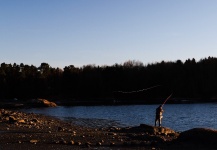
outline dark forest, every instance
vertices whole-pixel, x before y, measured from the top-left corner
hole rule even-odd
[[[92,102],[105,104],[112,102],[141,103],[152,103],[159,102],[164,99],[172,93],[172,99],[177,100],[192,100],[202,102],[217,101],[217,58],[209,57],[196,62],[195,59],[189,59],[184,62],[180,60],[173,62],[161,62],[144,65],[139,61],[127,61],[122,64],[115,64],[111,66],[103,66],[87,65],[78,68],[72,65],[66,66],[62,69],[57,68],[53,68],[47,63],[42,63],[38,68],[32,65],[18,64],[11,64],[1,63],[0,72],[0,99],[20,99],[45,98],[54,100],[58,100],[66,102]]]

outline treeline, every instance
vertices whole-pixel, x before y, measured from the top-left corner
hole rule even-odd
[[[87,65],[78,68],[72,65],[67,66],[63,69],[57,68],[53,68],[47,63],[43,63],[38,67],[32,65],[18,64],[11,64],[1,63],[0,72],[0,99],[8,99],[15,98],[20,99],[43,98],[58,99],[72,101],[96,101],[105,102],[111,100],[115,100],[119,101],[124,100],[128,101],[145,100],[155,100],[165,98],[170,94],[173,93],[173,98],[180,99],[178,98],[189,99],[206,100],[217,99],[217,58],[209,57],[196,62],[195,59],[189,59],[184,62],[180,60],[173,62],[162,62],[145,65],[138,61],[128,61],[122,64],[115,64],[111,66],[103,66]]]

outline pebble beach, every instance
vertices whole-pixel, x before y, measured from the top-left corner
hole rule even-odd
[[[3,150],[14,149],[21,150],[47,149],[45,150],[53,149],[51,150],[74,149],[142,149],[146,150],[167,149],[190,149],[195,148],[204,149],[208,148],[211,149],[215,149],[217,146],[216,144],[209,143],[205,142],[202,146],[194,143],[196,139],[189,142],[185,142],[185,139],[189,137],[187,133],[182,136],[179,136],[183,134],[176,132],[171,129],[164,127],[155,127],[143,124],[139,126],[135,127],[130,127],[120,128],[116,127],[96,128],[90,128],[82,126],[75,125],[70,122],[61,120],[57,118],[31,113],[26,113],[18,111],[4,109],[0,109],[0,149]],[[207,135],[212,137],[215,143],[216,131],[214,130],[210,131],[204,130],[203,134],[208,132],[211,134]],[[191,131],[193,136],[195,131]],[[197,133],[201,133],[200,129]]]

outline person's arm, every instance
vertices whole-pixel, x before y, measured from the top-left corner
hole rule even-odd
[[[161,112],[165,112],[164,111],[161,107]]]

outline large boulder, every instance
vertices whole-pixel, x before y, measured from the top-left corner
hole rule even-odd
[[[171,134],[175,134],[177,133],[173,130],[169,128],[163,127],[158,127],[152,126],[145,124],[140,124],[140,128],[145,131],[151,134],[165,134],[166,135]]]
[[[33,99],[32,101],[31,99],[31,104],[37,107],[56,107],[57,106],[56,103],[48,101],[49,100],[43,99]]]
[[[217,130],[205,128],[195,128],[188,130],[181,133],[180,134],[178,138],[177,139],[178,142],[190,143],[192,144],[203,145],[207,145],[217,147]]]
[[[175,131],[169,128],[163,127],[157,127],[145,124],[140,124],[140,126],[131,127],[123,128],[119,129],[120,132],[136,133],[146,133],[152,135],[172,135],[177,136],[180,134]],[[115,129],[114,129],[110,131],[115,131]]]

